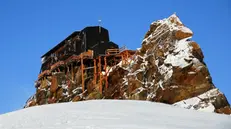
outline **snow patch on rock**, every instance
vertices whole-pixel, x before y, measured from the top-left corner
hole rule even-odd
[[[184,108],[188,109],[192,109],[202,111],[210,112],[214,112],[215,108],[212,103],[213,101],[214,103],[214,99],[211,98],[218,96],[220,94],[221,94],[218,89],[212,89],[200,95],[199,96],[184,100],[181,101],[173,104],[175,106]],[[203,100],[207,100],[208,101],[203,101]]]
[[[175,45],[175,49],[173,53],[171,54],[167,54],[166,53],[167,57],[164,62],[166,64],[171,64],[173,66],[177,66],[181,68],[183,68],[191,64],[186,60],[190,60],[192,55],[190,51],[191,51],[191,49],[189,45],[188,46],[188,42],[187,39],[189,38],[186,38],[178,41],[176,40],[174,44]]]

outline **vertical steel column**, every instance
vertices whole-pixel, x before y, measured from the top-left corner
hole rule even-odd
[[[71,78],[73,82],[74,76],[74,72],[73,63],[71,63]]]
[[[97,81],[97,72],[96,59],[94,59],[94,85],[96,85]]]
[[[99,63],[98,68],[99,66],[98,70],[99,69],[98,73],[99,71],[99,88],[101,95],[102,93],[102,79],[101,72],[102,74],[101,69],[101,56],[99,56],[99,60],[98,65]]]
[[[83,55],[81,53],[81,66],[82,80],[82,91],[83,93],[85,89],[84,84],[84,68],[83,59]]]

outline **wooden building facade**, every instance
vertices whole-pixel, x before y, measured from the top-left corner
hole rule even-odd
[[[60,61],[64,61],[70,57],[71,56],[75,55],[79,55],[84,52],[86,52],[90,50],[93,51],[93,55],[91,55],[95,58],[101,55],[105,55],[105,52],[109,49],[118,49],[118,45],[110,41],[109,36],[108,30],[102,27],[98,26],[90,26],[92,27],[87,27],[80,31],[76,31],[74,32],[61,42],[49,51],[42,56],[42,61],[41,72],[45,71],[50,69],[52,65]]]

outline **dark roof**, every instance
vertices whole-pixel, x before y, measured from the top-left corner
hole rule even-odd
[[[80,31],[76,31],[74,32],[62,41],[50,50],[41,57],[42,58],[45,56],[49,55],[54,52],[59,48],[65,44],[65,41],[72,38],[80,33]]]
[[[90,29],[91,28],[100,28],[108,31],[108,30],[101,26],[89,26],[85,27],[85,28],[81,30],[81,32],[84,31],[86,31]]]
[[[41,57],[42,58],[45,56],[49,55],[54,52],[59,48],[64,45],[65,45],[65,41],[69,39],[74,37],[75,36],[80,34],[80,33],[85,31],[85,32],[89,30],[91,28],[99,28],[99,27],[104,30],[108,31],[108,30],[100,26],[89,26],[87,27],[86,27],[80,31],[76,31],[74,32],[65,39],[62,41],[57,45],[50,50]]]

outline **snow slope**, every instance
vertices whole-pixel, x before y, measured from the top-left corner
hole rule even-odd
[[[93,100],[91,101],[85,101],[73,103],[52,104],[48,105],[41,106],[37,106],[1,115],[0,116],[0,129],[231,129],[231,116],[212,113],[201,112],[197,111],[184,109],[172,106],[159,103],[155,103],[146,101],[112,100]]]

